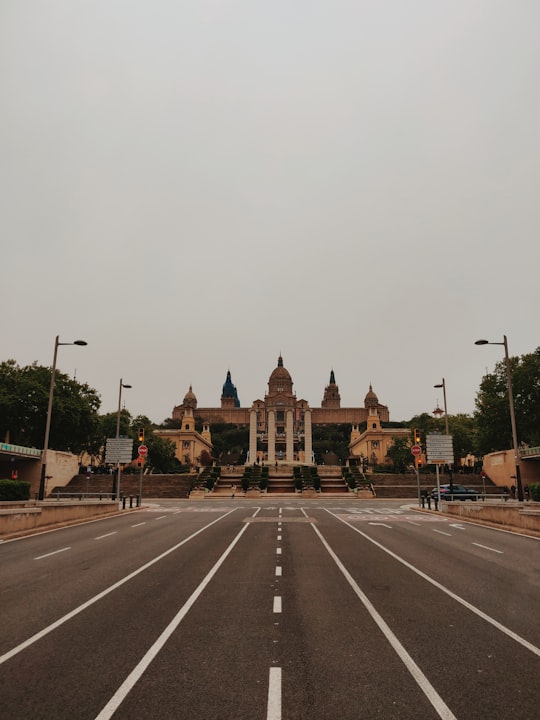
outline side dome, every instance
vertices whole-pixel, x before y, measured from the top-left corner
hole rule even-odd
[[[364,401],[364,407],[367,408],[372,407],[376,407],[379,403],[377,395],[374,392],[370,383],[368,394],[366,394]]]
[[[197,407],[197,399],[195,395],[192,390],[191,384],[188,391],[184,397],[183,403],[184,407],[190,407],[194,409]]]

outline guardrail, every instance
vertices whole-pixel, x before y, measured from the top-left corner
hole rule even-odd
[[[48,496],[47,500],[54,500],[59,501],[63,499],[77,499],[81,501],[85,499],[95,499],[100,501],[105,500],[116,500],[116,494],[109,492],[102,492],[98,493],[86,492],[55,492]],[[141,503],[141,499],[139,495],[134,496],[132,495],[128,496],[122,495],[121,500],[123,509],[125,509],[127,500],[129,499],[129,507],[132,508],[134,500],[136,503],[136,507],[140,507]]]

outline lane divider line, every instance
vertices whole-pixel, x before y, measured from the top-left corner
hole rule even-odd
[[[34,560],[39,560],[68,550],[72,548],[70,547],[65,547],[60,549],[59,549],[43,555],[35,557]]]
[[[442,720],[458,720],[452,712],[416,663],[368,598],[361,589],[332,549],[317,527],[311,522],[312,527],[339,569],[372,618],[420,688],[424,693]]]
[[[281,613],[282,611],[282,600],[281,596],[275,596],[273,600],[273,612],[276,613]]]
[[[275,575],[278,576],[282,576],[282,567],[280,566],[276,566],[275,571]]]
[[[500,554],[504,554],[503,551],[498,550],[481,544],[480,543],[472,542],[472,544],[478,547]]]
[[[370,542],[378,547],[384,552],[421,577],[435,587],[502,632],[540,658],[540,648],[534,645],[478,608],[443,585],[371,537],[337,515],[325,508],[326,511],[333,517],[346,525]]]
[[[29,638],[20,644],[4,654],[0,656],[0,665],[2,664],[68,621],[118,588],[179,548],[216,523],[220,521],[236,510],[235,507],[224,515],[214,520],[174,546],[172,547],[96,595]]]
[[[269,676],[268,699],[266,720],[281,720],[282,716],[281,705],[282,707],[282,671],[280,667],[272,667],[269,671]]]
[[[277,555],[281,555],[282,553],[282,549],[278,547],[277,549],[276,547],[276,553]]]
[[[434,529],[433,528],[433,532],[444,535],[450,537],[452,537],[452,534],[450,533],[445,532],[440,530]]]
[[[203,580],[180,609],[173,619],[149,649],[94,720],[109,720],[158,654],[210,582],[249,526],[250,523],[246,523]]]
[[[111,536],[117,534],[117,531],[113,531],[100,536],[95,537],[94,540],[98,540],[106,538]]]

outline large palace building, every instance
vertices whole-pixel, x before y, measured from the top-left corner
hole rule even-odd
[[[380,422],[389,422],[389,411],[387,406],[380,404],[371,386],[365,397],[363,407],[351,408],[342,408],[339,390],[332,369],[329,382],[324,391],[321,407],[311,407],[306,399],[298,399],[293,391],[293,382],[290,374],[284,366],[283,359],[280,354],[277,366],[271,373],[268,383],[268,390],[264,398],[253,401],[250,407],[242,407],[229,370],[222,391],[220,407],[202,408],[197,406],[197,399],[190,385],[182,403],[173,409],[172,419],[184,423],[186,418],[198,418],[207,428],[213,424],[249,425],[249,451],[247,462],[252,463],[259,461],[273,463],[279,461],[310,464],[314,462],[312,448],[312,425],[348,424],[352,426],[351,440],[358,448],[358,440],[362,435],[357,428],[362,423],[368,423],[368,430],[382,432]]]

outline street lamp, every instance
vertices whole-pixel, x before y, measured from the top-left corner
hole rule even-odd
[[[511,374],[508,347],[507,336],[503,335],[503,342],[493,342],[483,339],[475,341],[475,345],[500,345],[504,346],[506,375],[507,381],[508,393],[513,443],[514,452],[516,480],[518,497],[518,501],[523,501],[523,492],[521,480],[520,463],[520,458],[518,445],[516,424]]]
[[[42,454],[42,460],[40,482],[38,497],[39,500],[43,500],[45,492],[46,472],[46,463],[49,440],[52,410],[55,382],[56,367],[58,347],[61,345],[71,345],[86,346],[87,342],[82,340],[78,340],[68,343],[63,343],[59,341],[59,335],[55,339],[54,351],[48,402],[44,443]]]
[[[434,388],[442,388],[443,390],[444,409],[445,417],[445,430],[447,435],[449,435],[448,416],[447,410],[446,391],[445,379],[443,378],[441,383],[434,385]]]
[[[122,390],[123,388],[127,389],[132,388],[132,385],[123,383],[122,377],[119,383],[119,390],[118,407],[117,414],[116,437],[117,441],[120,436],[120,428],[121,406],[121,402]],[[117,461],[117,496],[120,501],[120,480],[121,476],[120,463],[121,462]],[[113,493],[116,491],[113,487]]]

